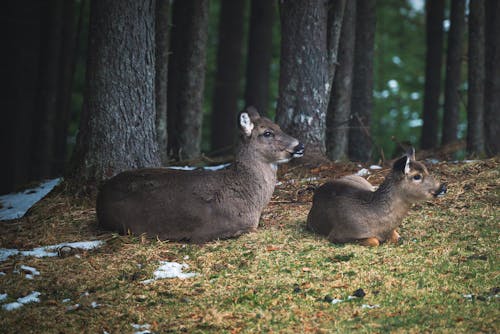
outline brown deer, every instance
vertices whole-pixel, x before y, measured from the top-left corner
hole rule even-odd
[[[446,192],[446,184],[441,184],[434,179],[423,164],[415,160],[415,152],[412,147],[403,157],[394,162],[392,170],[381,185],[376,189],[365,179],[356,175],[352,175],[328,182],[316,189],[313,198],[313,204],[307,219],[307,227],[314,232],[327,236],[331,242],[338,243],[358,242],[367,246],[376,246],[385,241],[397,243],[399,239],[399,235],[396,231],[412,204],[418,201],[442,195]]]
[[[202,170],[184,171],[165,169],[142,169],[123,172],[105,182],[98,195],[96,208],[98,220],[101,227],[123,233],[145,234],[165,240],[179,240],[200,243],[215,239],[235,237],[256,229],[263,209],[269,202],[275,187],[277,176],[277,164],[287,162],[293,158],[303,156],[304,146],[296,139],[286,134],[272,121],[259,115],[255,108],[249,107],[238,116],[241,139],[234,161],[228,169],[213,171]]]

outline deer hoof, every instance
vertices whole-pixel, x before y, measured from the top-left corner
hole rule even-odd
[[[387,241],[390,243],[398,244],[400,237],[399,233],[396,232],[396,230],[393,230],[390,235]]]
[[[368,238],[359,240],[359,242],[362,246],[375,247],[380,245],[380,241],[376,238],[374,237],[370,237],[372,238]]]

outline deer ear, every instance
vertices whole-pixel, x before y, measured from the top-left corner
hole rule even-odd
[[[254,126],[253,122],[252,122],[249,114],[245,111],[244,111],[240,113],[239,118],[239,126],[243,134],[248,137],[250,136],[254,127]]]
[[[416,160],[415,157],[415,151],[414,147],[410,146],[412,147],[409,147],[406,153],[406,155],[410,160],[414,161]]]
[[[400,172],[403,174],[408,174],[410,171],[410,158],[407,156],[403,156],[394,162],[393,166],[393,170],[399,172]]]

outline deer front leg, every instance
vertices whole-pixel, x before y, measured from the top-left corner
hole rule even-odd
[[[397,244],[399,240],[400,236],[396,231],[395,229],[393,230],[392,230],[387,240],[387,242]]]

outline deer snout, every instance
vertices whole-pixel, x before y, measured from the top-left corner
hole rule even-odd
[[[433,193],[434,197],[439,197],[444,196],[444,195],[447,191],[447,187],[445,183],[442,183],[437,190]]]
[[[298,157],[302,157],[305,149],[304,144],[300,143],[298,145],[294,147],[292,156],[296,158]]]

